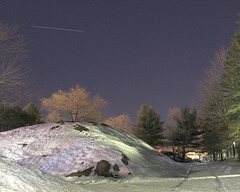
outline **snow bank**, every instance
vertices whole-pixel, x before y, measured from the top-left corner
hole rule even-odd
[[[110,171],[114,173],[113,166],[117,165],[120,171],[115,174],[126,175],[130,172],[132,176],[144,177],[148,176],[153,177],[167,177],[180,176],[179,173],[184,173],[186,169],[159,153],[141,140],[121,130],[104,125],[88,123],[75,123],[50,123],[31,126],[0,133],[0,155],[13,159],[20,164],[27,166],[32,166],[45,173],[55,175],[66,176],[73,172],[84,170],[92,167],[96,168],[97,162],[104,160],[108,161],[112,166]],[[122,161],[123,154],[127,156],[129,160],[127,164]],[[81,127],[82,125],[86,130],[76,130],[76,127]],[[90,176],[94,176],[94,171],[93,171]]]
[[[12,191],[21,192],[60,192],[58,191],[65,192],[74,192],[78,191],[85,192],[90,192],[90,190],[86,189],[82,186],[79,184],[75,184],[71,182],[66,181],[60,178],[45,174],[44,174],[38,170],[32,167],[26,167],[18,164],[13,160],[6,158],[0,157],[0,191],[3,192],[14,192]]]

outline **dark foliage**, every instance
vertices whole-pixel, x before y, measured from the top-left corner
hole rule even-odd
[[[28,125],[32,125],[37,123],[39,123],[34,120],[38,119],[34,116],[35,115],[22,110],[22,108],[17,105],[15,105],[5,106],[1,105],[0,110],[0,132],[5,131],[6,131],[21,127]]]

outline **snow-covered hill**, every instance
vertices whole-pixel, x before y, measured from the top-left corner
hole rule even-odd
[[[122,176],[131,178],[134,177],[169,177],[180,176],[178,173],[185,172],[183,167],[161,154],[141,140],[121,130],[113,128],[108,126],[91,123],[51,123],[35,125],[0,133],[0,156],[6,157],[14,160],[17,164],[4,158],[0,158],[0,163],[6,166],[7,162],[11,162],[20,169],[20,167],[27,172],[24,174],[34,173],[33,179],[36,176],[41,178],[40,173],[49,174],[50,179],[59,176],[71,181],[85,179],[96,179],[103,176],[97,176],[96,171],[99,162],[104,160],[110,163],[110,175],[114,177],[121,178]],[[11,172],[10,168],[6,173],[1,168],[0,175],[9,175]],[[72,177],[80,172],[81,177]],[[29,166],[33,167],[26,171]],[[34,170],[39,170],[39,172],[34,172]],[[58,183],[60,181],[53,181]],[[17,174],[13,171],[12,173]],[[0,180],[1,185],[2,180]]]
[[[91,192],[81,185],[68,181],[66,181],[58,177],[45,174],[38,170],[32,167],[28,167],[17,164],[14,160],[8,158],[0,157],[0,192],[79,192],[77,191],[86,192]]]

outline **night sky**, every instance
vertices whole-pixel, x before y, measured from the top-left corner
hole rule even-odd
[[[110,104],[106,109],[109,116],[117,116],[123,114],[129,114],[135,123],[137,116],[137,112],[142,104],[150,104],[164,119],[169,108],[191,105],[197,94],[197,83],[204,77],[204,72],[210,65],[210,61],[218,49],[224,45],[227,47],[230,43],[231,37],[237,27],[238,14],[240,10],[240,0],[50,0],[0,0],[0,20],[10,23],[16,23],[22,26],[29,52],[26,64],[31,70],[29,74],[33,80],[33,87],[43,91],[43,96],[48,97],[59,89],[67,90],[77,84],[84,88],[93,95],[98,94]],[[32,25],[79,30],[84,32],[78,32],[33,28]]]

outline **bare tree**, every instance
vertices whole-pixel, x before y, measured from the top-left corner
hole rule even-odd
[[[204,80],[199,82],[198,91],[199,97],[203,100],[209,97],[209,96],[217,87],[218,84],[219,86],[220,81],[225,69],[226,65],[225,60],[226,62],[227,53],[227,49],[223,46],[216,52],[214,57],[212,61],[211,59],[211,66],[206,70]]]
[[[165,135],[167,139],[166,145],[171,146],[172,148],[173,157],[174,161],[175,159],[176,152],[179,146],[178,147],[177,134],[179,131],[179,129],[178,129],[176,120],[173,118],[178,117],[180,117],[181,113],[181,108],[179,107],[175,107],[177,108],[169,108],[169,111],[166,118],[166,122],[165,127],[166,125],[165,131]]]
[[[175,120],[174,121],[174,117],[179,117],[181,113],[181,108],[179,107],[175,107],[177,108],[169,108],[168,114],[167,114],[165,126],[166,126],[165,133],[166,137],[167,136],[173,132],[177,129],[177,124]]]
[[[27,70],[24,69],[23,60],[25,58],[26,54],[24,39],[19,26],[15,24],[11,25],[2,23],[0,21],[0,98],[4,103],[8,103],[17,102],[20,98],[19,90],[27,84],[26,78]]]

